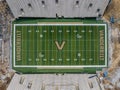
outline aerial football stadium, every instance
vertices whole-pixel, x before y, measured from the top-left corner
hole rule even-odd
[[[16,8],[13,8],[13,7],[10,0],[6,0],[11,8],[16,19],[12,22],[12,67],[17,71],[24,73],[79,73],[94,73],[97,71],[95,70],[100,70],[104,67],[107,67],[108,53],[108,32],[107,25],[103,20],[99,19],[104,13],[105,10],[110,0],[106,0],[98,1],[95,4],[96,0],[90,1],[82,0],[84,1],[79,0],[75,1],[71,0],[67,3],[68,2],[66,1],[51,0],[51,2],[42,0],[40,0],[38,4],[35,3],[30,0],[25,2],[25,0],[13,1],[16,2]],[[64,6],[66,2],[67,4],[66,9]],[[72,8],[70,3],[74,3]],[[57,8],[52,8],[52,7],[56,7]],[[34,1],[38,2],[37,0]],[[58,6],[63,5],[60,7]]]
[[[37,20],[36,24],[33,20],[29,20],[25,23],[24,20],[19,21],[15,21],[13,24],[13,37],[12,35],[13,41],[13,66],[15,69],[19,69],[23,71],[27,69],[32,71],[45,72],[43,71],[58,72],[63,72],[80,72],[86,70],[91,71],[89,70],[90,68],[93,72],[96,68],[99,69],[107,66],[107,24],[101,22],[95,23],[96,22],[90,23],[79,22],[81,21],[79,20],[75,21],[68,19],[63,19],[61,23],[58,18],[58,20],[51,19],[47,20],[46,19],[41,21]]]

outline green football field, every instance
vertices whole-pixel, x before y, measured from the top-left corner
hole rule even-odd
[[[36,24],[14,24],[13,39],[13,47],[14,45],[13,52],[13,59],[14,67],[29,67],[48,68],[69,68],[93,67],[103,67],[107,66],[107,33],[106,24],[90,24],[72,23],[40,23]]]

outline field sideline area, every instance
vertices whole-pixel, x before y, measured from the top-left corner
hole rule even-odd
[[[46,69],[74,69],[93,68],[98,68],[107,67],[107,25],[102,23],[90,23],[69,22],[63,23],[65,22],[45,22],[31,23],[27,22],[29,23],[17,23],[13,24],[13,67],[16,68],[27,68]]]

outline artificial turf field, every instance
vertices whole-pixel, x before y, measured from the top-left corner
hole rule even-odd
[[[18,68],[28,68],[47,69],[72,69],[91,68],[107,67],[107,29],[106,24],[86,24],[75,22],[61,22],[46,22],[39,23],[31,24],[27,23],[23,24],[20,23],[14,24],[13,35],[13,67]]]

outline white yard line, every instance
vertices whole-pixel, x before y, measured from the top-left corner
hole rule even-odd
[[[93,51],[94,55],[93,53],[94,57],[94,61],[93,59],[94,63],[96,62],[95,58],[96,60],[95,56],[96,57],[94,52]],[[95,50],[95,44],[97,44],[93,42],[94,48],[93,46],[93,50]],[[95,34],[97,33],[93,32],[93,38],[95,38],[94,35]]]
[[[59,62],[57,61],[58,57],[57,59],[58,55],[58,51],[57,50],[55,57],[56,55],[56,62]],[[57,31],[56,34],[55,33],[56,37],[56,41],[57,39]],[[56,29],[57,30],[57,26]]]
[[[100,60],[98,60],[98,52],[97,53],[97,59],[100,64]],[[97,32],[99,32],[98,27],[97,28]],[[99,50],[97,46],[97,51]],[[98,41],[97,45],[99,43]],[[97,38],[98,40],[98,37]]]
[[[91,45],[92,45],[90,41],[90,49],[91,51]],[[91,31],[90,33],[90,39],[91,41]],[[90,52],[90,59],[92,57]],[[88,28],[91,29],[91,27]],[[94,51],[94,50],[93,49],[93,51]],[[97,51],[97,50],[96,49],[96,51]],[[91,62],[90,63],[91,65]]]

